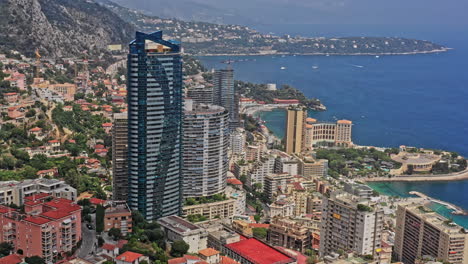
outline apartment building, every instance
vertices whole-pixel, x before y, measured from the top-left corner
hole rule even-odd
[[[30,196],[40,194],[48,194],[54,197],[58,198],[62,198],[74,201],[77,197],[77,193],[76,189],[70,186],[63,181],[55,179],[47,179],[43,178],[41,179],[37,179],[18,181],[8,181],[0,182],[0,204],[7,204],[5,205],[14,204],[20,206],[24,204],[26,196]]]
[[[299,155],[295,156],[299,159],[299,175],[307,179],[313,179],[327,176],[328,172],[328,160],[322,159],[316,159],[314,156],[310,155]]]
[[[55,262],[76,247],[81,239],[81,207],[77,205],[71,200],[57,198],[47,202],[50,196],[42,195],[37,199],[32,198],[24,203],[24,213],[6,206],[0,205],[0,225],[3,227],[0,230],[0,242],[4,242],[11,243],[14,247],[14,253],[22,249],[24,257],[38,256],[44,259],[48,263],[53,263]]]
[[[159,223],[166,234],[167,239],[172,242],[179,240],[185,241],[189,246],[188,253],[197,253],[201,250],[207,248],[207,234],[206,230],[180,217],[176,216],[167,216],[157,220],[157,223]]]
[[[463,264],[468,263],[468,235],[463,228],[419,203],[412,203],[408,204],[399,204],[397,211],[396,234],[393,254],[396,259],[407,264],[414,264],[416,261],[424,256],[429,256],[439,260],[453,264]]]
[[[236,209],[236,200],[232,199],[227,199],[227,200],[215,202],[207,203],[195,204],[197,205],[184,206],[182,209],[182,216],[195,215],[200,215],[206,217],[207,219],[224,218],[232,218]]]
[[[307,115],[307,111],[304,107],[298,106],[291,106],[287,111],[285,130],[285,137],[284,137],[286,153],[290,154],[295,153],[301,153],[303,149],[303,138],[305,134],[304,126]]]
[[[325,122],[320,122],[313,118],[307,118],[305,121],[305,130],[304,141],[305,149],[311,149],[317,146],[331,146],[348,147],[352,145],[352,121],[346,120],[339,120],[335,123]]]
[[[107,208],[106,206],[104,217],[104,231],[108,231],[112,228],[116,228],[120,229],[122,234],[125,235],[132,232],[132,214],[130,209],[125,201],[113,201],[109,203]]]
[[[320,256],[334,255],[338,250],[351,251],[361,255],[372,255],[376,254],[376,249],[380,248],[384,213],[382,208],[377,204],[367,199],[360,198],[351,194],[340,191],[332,192],[329,198],[325,196],[323,200],[322,209],[322,223],[320,237]]]
[[[310,249],[312,241],[312,235],[308,228],[305,226],[292,220],[284,218],[274,218],[271,222],[268,231],[267,236],[267,240],[269,244],[275,246],[279,246],[298,251],[304,253],[306,249]]]
[[[288,184],[292,179],[294,177],[287,173],[272,173],[274,174],[269,174],[265,177],[264,182],[264,192],[267,196],[269,199],[273,199],[273,197],[275,197],[279,194],[283,194],[287,192],[287,186]]]
[[[272,173],[274,172],[275,158],[274,156],[270,155],[269,156],[263,157],[260,161],[256,162],[250,172],[247,176],[246,183],[246,185],[252,188],[254,184],[258,183],[259,184],[264,185],[264,179],[267,175]]]

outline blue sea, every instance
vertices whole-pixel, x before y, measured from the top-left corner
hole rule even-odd
[[[319,98],[329,109],[324,112],[312,112],[308,114],[320,120],[332,121],[338,119],[348,119],[354,121],[353,139],[356,144],[362,145],[396,147],[405,145],[456,151],[468,157],[468,36],[465,28],[454,26],[403,26],[329,25],[263,25],[255,28],[266,33],[329,37],[344,36],[395,36],[429,40],[454,49],[444,53],[397,56],[324,56],[294,56],[204,57],[200,58],[208,68],[221,68],[226,66],[220,62],[230,59],[239,61],[233,64],[236,79],[260,83],[289,84],[303,91],[306,96]],[[386,194],[406,196],[408,191],[416,190],[436,198],[448,201],[468,209],[468,181],[442,183],[375,183],[373,187]],[[262,117],[273,132],[279,136],[284,136],[284,112],[280,111],[262,113]],[[468,217],[456,217],[457,222],[468,226]],[[439,213],[448,214],[447,210],[438,209]]]

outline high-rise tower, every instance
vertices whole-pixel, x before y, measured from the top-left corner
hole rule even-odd
[[[284,137],[286,153],[290,154],[295,153],[301,153],[303,148],[304,128],[305,119],[307,116],[307,110],[300,106],[293,106],[288,108],[287,112],[285,133],[285,137]]]
[[[114,119],[112,131],[112,165],[113,173],[112,177],[113,181],[113,200],[127,200],[128,194],[128,165],[127,161],[128,147],[128,113],[118,113],[114,115]]]
[[[229,134],[228,121],[228,112],[223,107],[212,105],[187,103],[185,111],[183,130],[184,131],[183,144],[184,151],[183,156],[184,161],[183,170],[183,194],[184,198],[193,197],[203,197],[221,193],[225,191],[227,181],[228,159]]]
[[[181,141],[183,112],[182,107],[182,64],[180,44],[174,41],[163,40],[161,31],[148,34],[137,32],[136,37],[129,45],[128,66],[128,170],[129,176],[128,201],[131,209],[140,211],[148,221],[154,220],[164,216],[180,214],[182,197],[181,189],[182,145]]]
[[[232,130],[239,126],[239,100],[238,95],[235,90],[234,81],[234,72],[232,68],[216,70],[214,74],[213,103],[223,107],[229,111],[229,115],[230,129]]]

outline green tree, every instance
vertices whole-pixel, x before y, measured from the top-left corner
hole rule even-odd
[[[265,239],[267,236],[267,229],[265,228],[253,228],[253,235],[258,238],[263,239]]]
[[[11,243],[3,242],[1,243],[0,244],[0,257],[6,256],[10,255],[10,254],[13,249],[13,245]]]
[[[43,154],[36,154],[38,155],[34,155],[34,157],[30,160],[29,165],[34,168],[38,170],[43,170],[50,169],[47,164],[48,158]]]
[[[185,241],[181,240],[178,240],[173,242],[170,254],[175,257],[182,257],[188,251],[189,247],[189,246]]]
[[[261,220],[261,216],[257,214],[255,216],[254,214],[254,219],[257,223],[258,222]]]
[[[99,234],[100,233],[104,230],[104,216],[105,210],[103,206],[101,205],[97,205],[96,210],[96,230]]]
[[[27,257],[25,258],[25,262],[29,264],[44,264],[46,263],[44,259],[38,256],[33,256],[31,257]]]
[[[121,238],[122,236],[121,230],[117,228],[112,228],[108,231],[108,235],[112,237],[113,237],[114,240],[117,240]]]

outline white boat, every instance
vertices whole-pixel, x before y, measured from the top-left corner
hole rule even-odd
[[[375,58],[380,58],[380,56],[376,55]]]
[[[320,67],[316,66],[312,66],[313,69],[318,69]]]
[[[285,67],[284,66],[279,69],[284,70],[287,68]]]

